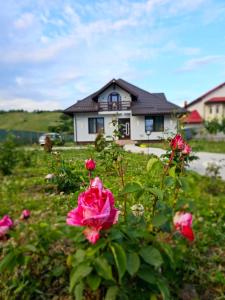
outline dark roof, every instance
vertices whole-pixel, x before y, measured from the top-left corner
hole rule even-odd
[[[98,96],[106,89],[113,84],[117,85],[131,94],[132,98],[132,102],[131,109],[133,115],[160,114],[183,113],[187,111],[168,101],[167,100],[164,93],[151,93],[144,90],[134,85],[129,83],[122,79],[113,79],[104,86],[98,91],[79,101],[70,107],[65,110],[64,113],[71,114],[75,113],[90,112],[98,112],[98,104],[96,101]]]
[[[217,103],[225,103],[225,97],[215,97],[211,98],[207,101],[205,102],[206,104]]]
[[[223,83],[219,85],[208,91],[199,97],[188,104],[187,103],[186,107],[190,107],[192,105],[197,103],[202,100],[202,98],[206,97],[207,96],[211,93],[217,90],[218,89],[222,88],[225,84],[225,82],[223,82]]]
[[[197,110],[195,110],[191,111],[183,120],[183,123],[190,124],[196,124],[203,123],[203,119],[202,118]]]

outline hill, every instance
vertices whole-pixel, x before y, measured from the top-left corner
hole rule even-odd
[[[60,117],[62,114],[61,112],[57,111],[52,112],[48,111],[29,112],[23,112],[12,111],[8,112],[1,112],[0,115],[0,129],[13,130],[35,131],[36,132],[49,132],[48,127],[51,126],[55,126],[60,121]]]

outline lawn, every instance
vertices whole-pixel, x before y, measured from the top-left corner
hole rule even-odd
[[[225,155],[225,141],[215,141],[197,140],[190,140],[189,143],[191,146],[193,151],[196,152],[205,152],[220,153],[224,153]],[[157,148],[161,148],[167,150],[168,148],[168,143],[166,142],[153,142],[155,143],[150,143],[150,147]],[[139,146],[144,147],[148,147],[148,144],[142,144]]]
[[[0,243],[0,260],[10,253],[14,253],[0,264],[0,299],[8,300],[19,299],[44,299],[65,300],[74,299],[70,289],[70,273],[73,266],[72,254],[77,248],[78,239],[74,227],[67,226],[65,221],[67,213],[77,205],[77,198],[79,193],[87,187],[82,183],[78,188],[74,185],[75,192],[60,192],[55,183],[45,179],[46,175],[62,168],[60,172],[64,172],[66,169],[78,172],[84,182],[88,182],[88,173],[84,166],[85,159],[93,156],[97,165],[94,175],[100,177],[107,188],[111,190],[115,197],[115,206],[120,208],[123,204],[122,185],[121,180],[115,171],[109,166],[107,161],[91,148],[83,150],[68,150],[53,154],[35,150],[30,161],[18,165],[11,176],[1,176],[0,195],[1,202],[0,211],[0,219],[5,213],[17,221],[22,209],[28,209],[32,212],[29,219],[19,223],[12,231],[8,240]],[[203,299],[207,300],[218,299],[225,299],[225,219],[224,215],[225,203],[225,183],[217,179],[203,177],[191,172],[186,175],[185,191],[182,195],[188,200],[186,205],[192,212],[194,216],[194,222],[195,242],[189,243],[180,237],[172,244],[176,251],[173,274],[167,276],[171,293],[170,297],[162,291],[163,299]],[[125,175],[123,179],[127,183],[135,181],[141,186],[150,180],[154,181],[146,167],[149,157],[145,155],[138,154],[124,153]],[[129,207],[138,201],[144,204],[146,216],[151,209],[151,200],[147,193],[138,198],[134,194],[127,194],[127,202]],[[152,230],[152,225],[148,223],[149,235],[154,234],[159,244],[169,234],[168,228],[163,229],[164,233],[160,234],[158,229]],[[133,299],[150,299],[140,294],[143,287],[135,286],[137,294]],[[124,286],[120,286],[121,292],[119,298],[112,297],[107,299],[127,299],[124,290]],[[151,300],[162,299],[152,287],[151,294]],[[76,173],[71,173],[72,182],[66,182],[66,187],[73,185],[76,181]],[[101,298],[92,298],[87,293],[84,299],[103,299]],[[76,255],[76,260],[81,259],[80,255]],[[149,278],[143,278],[149,283]],[[158,271],[163,273],[164,268]],[[185,201],[180,197],[179,201]]]

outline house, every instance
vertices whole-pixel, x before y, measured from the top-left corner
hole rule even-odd
[[[182,117],[182,122],[185,126],[185,128],[201,128],[203,125],[204,120],[203,119],[200,115],[198,111],[197,110],[193,110],[185,116]]]
[[[151,93],[140,88],[121,79],[113,79],[104,86],[94,93],[78,101],[63,112],[70,115],[74,118],[74,142],[94,142],[98,132],[103,131],[106,137],[112,135],[113,131],[112,121],[117,119],[121,131],[122,139],[137,141],[156,140],[164,138],[166,132],[177,133],[177,115],[183,114],[185,110],[167,100],[164,93]]]
[[[191,102],[185,105],[185,108],[189,111],[194,111],[194,110],[198,111],[199,115],[206,121],[210,121],[214,119],[218,119],[219,121],[225,118],[225,82],[221,84],[220,84]]]

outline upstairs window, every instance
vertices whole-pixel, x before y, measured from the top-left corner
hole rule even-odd
[[[94,134],[102,132],[104,132],[104,119],[103,117],[99,117],[97,118],[88,118],[88,130],[89,134]]]
[[[108,97],[108,101],[113,103],[117,103],[121,101],[121,98],[120,94],[116,92],[111,92],[113,93],[110,93]]]
[[[160,132],[164,131],[164,116],[146,116],[145,119],[145,132],[150,131]]]

